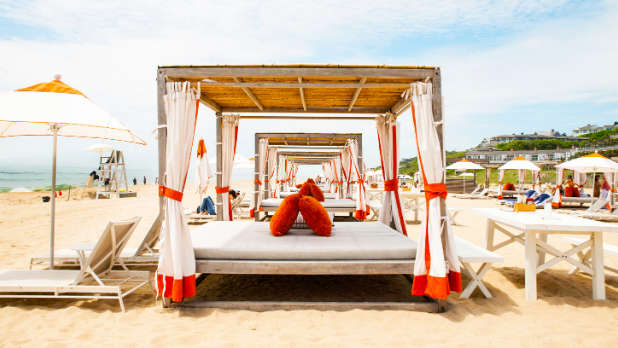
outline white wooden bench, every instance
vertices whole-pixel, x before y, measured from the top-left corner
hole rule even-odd
[[[610,245],[612,244],[603,243],[603,247],[604,255],[610,255],[618,258],[618,246]],[[590,263],[591,255],[591,249],[589,249],[584,253],[583,251],[579,251],[577,254],[581,262],[586,265],[591,267],[591,261]],[[568,237],[564,237],[563,241],[569,243],[574,247],[578,246],[587,241],[588,240],[583,239]],[[569,274],[577,274],[581,269],[575,266],[569,272]],[[607,266],[604,266],[605,269],[613,272],[618,274],[618,270]]]
[[[460,296],[462,298],[468,298],[477,286],[487,298],[493,298],[484,284],[483,285],[482,279],[493,263],[503,263],[505,259],[501,256],[460,238],[455,236],[456,248],[457,248],[458,258],[463,267],[461,270],[463,274],[467,276],[471,279],[467,287],[462,292]],[[482,264],[478,271],[475,271],[471,264],[472,263],[480,263]]]
[[[377,220],[379,215],[382,204],[380,203],[369,203],[370,210],[374,213],[368,221],[373,221]]]
[[[460,226],[458,222],[457,224],[456,217],[459,213],[460,212],[464,210],[461,208],[450,208],[449,206],[448,211],[448,212],[450,216],[451,224],[453,225]]]

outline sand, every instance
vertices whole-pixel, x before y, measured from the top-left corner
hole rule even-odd
[[[162,309],[145,287],[125,298],[127,313],[123,314],[115,300],[91,300],[81,301],[44,299],[38,300],[0,299],[0,346],[86,346],[95,345],[134,347],[214,346],[231,347],[314,346],[462,346],[555,347],[576,346],[615,347],[618,336],[618,275],[606,271],[606,301],[592,301],[591,277],[582,274],[568,275],[569,265],[564,262],[538,275],[538,302],[529,302],[524,299],[524,248],[517,243],[497,251],[505,257],[505,264],[495,264],[483,280],[494,298],[486,300],[477,289],[470,299],[459,299],[457,293],[451,294],[446,314],[434,314],[398,311],[276,311],[263,313],[212,309]],[[198,289],[199,294],[211,299],[248,299],[369,300],[409,300],[410,284],[401,276],[329,276],[323,277],[210,275]],[[137,198],[93,200],[85,190],[71,192],[71,200],[63,199],[57,203],[56,245],[61,249],[85,242],[96,241],[109,220],[129,218],[138,215],[144,217],[128,245],[136,248],[158,213],[156,185],[130,186],[139,193]],[[0,193],[0,269],[28,269],[29,257],[45,253],[49,247],[49,203],[42,203],[40,198],[44,193]],[[457,218],[461,226],[454,226],[455,234],[480,246],[484,245],[486,220],[469,212],[472,207],[495,207],[493,200],[460,200],[448,197],[449,206],[464,208]],[[189,183],[183,204],[187,208],[196,208],[198,199]],[[407,227],[412,238],[417,239],[419,224],[410,223]],[[232,186],[248,191],[251,181],[235,182]],[[569,245],[561,243],[561,236],[550,236],[550,241],[566,249]],[[606,265],[618,268],[618,259],[605,256]],[[605,235],[605,242],[618,245],[618,236]],[[210,195],[215,192],[211,184]]]

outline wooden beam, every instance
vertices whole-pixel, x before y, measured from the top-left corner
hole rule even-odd
[[[295,113],[325,113],[329,114],[336,113],[348,113],[347,107],[307,107],[306,111],[301,107],[265,107],[263,110],[256,107],[222,107],[222,112],[225,113]],[[354,109],[354,113],[363,114],[383,114],[391,110],[387,107],[358,107]]]
[[[326,68],[296,67],[273,68],[249,67],[166,67],[166,75],[172,77],[244,77],[279,77],[284,76],[291,77],[295,76],[312,77],[354,77],[358,78],[362,77],[381,78],[415,78],[422,79],[435,76],[440,70],[433,68],[409,69],[377,68]]]
[[[359,117],[349,116],[299,116],[277,115],[265,115],[261,116],[251,115],[246,116],[240,116],[241,119],[277,119],[300,120],[362,120],[375,121],[376,118],[372,116],[357,116]]]
[[[220,260],[196,259],[196,273],[227,274],[259,274],[282,275],[364,275],[387,274],[413,274],[414,266],[415,261],[410,259],[394,260],[326,260],[322,261],[302,260],[295,261],[277,260]],[[271,207],[264,207],[264,210],[271,209]]]
[[[242,88],[242,89],[250,98],[256,105],[260,110],[264,110],[263,106],[257,98],[250,89],[246,87],[239,86],[237,86]],[[242,83],[242,79],[235,77],[234,76],[234,80],[240,85],[246,85],[246,83]],[[204,84],[201,84],[202,86],[207,85],[211,85],[208,83]]]
[[[307,110],[306,102],[304,96],[303,88],[301,86],[300,91],[300,95],[304,111],[308,111]],[[300,83],[302,83],[302,77],[298,77],[299,84]]]
[[[392,113],[396,114],[410,104],[411,98],[401,98],[397,103],[392,106],[391,111]]]
[[[200,102],[211,109],[216,112],[221,112],[221,106],[206,96],[204,94],[200,93]]]
[[[165,69],[159,69],[157,76],[157,89],[158,125],[166,125],[166,117],[164,97],[166,90]],[[163,127],[158,129],[158,168],[159,182],[161,185],[165,176],[166,168],[167,129],[167,128]],[[159,196],[159,214],[162,215],[164,206],[164,196]]]
[[[362,88],[357,88],[355,91],[353,96],[348,107],[348,112],[352,110],[354,104],[361,92]],[[364,77],[360,80],[359,84],[365,84],[365,83],[367,79],[368,78]]]
[[[184,302],[173,303],[172,307],[199,308],[212,308],[226,310],[243,310],[255,312],[276,311],[307,310],[330,311],[349,311],[357,309],[366,310],[401,310],[434,313],[440,313],[444,310],[435,302],[298,302],[276,301],[182,301]]]
[[[405,88],[411,85],[408,83],[363,83],[359,84],[355,83],[280,83],[270,82],[266,83],[260,82],[253,82],[249,83],[245,82],[238,82],[239,81],[243,81],[239,78],[233,77],[237,82],[235,83],[229,82],[201,82],[200,85],[203,88],[228,88],[232,87],[241,88],[247,92],[244,88],[326,88],[386,88]],[[198,83],[192,83],[192,87],[197,87]]]

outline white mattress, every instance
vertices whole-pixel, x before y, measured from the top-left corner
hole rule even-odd
[[[323,193],[326,200],[327,199],[334,199],[336,198],[336,194],[335,193],[331,193],[325,192],[327,193]],[[290,195],[293,194],[298,193],[296,192],[281,192],[280,195],[281,198],[285,198]]]
[[[342,199],[338,200],[334,199],[331,199],[320,202],[325,208],[356,208],[356,202],[352,200],[348,199]],[[270,198],[262,201],[262,207],[279,207],[283,199],[278,199]]]
[[[380,222],[336,222],[330,237],[317,236],[309,229],[291,229],[286,236],[275,237],[271,234],[269,222],[253,222],[249,221],[229,222],[221,222],[217,221],[199,227],[191,232],[191,236],[196,259],[239,260],[385,260],[414,259],[416,255],[417,243]]]

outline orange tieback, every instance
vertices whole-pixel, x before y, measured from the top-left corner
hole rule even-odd
[[[365,182],[364,179],[359,179],[355,182],[361,184]]]
[[[218,188],[220,187],[215,187],[215,190],[217,194],[222,193],[220,194],[225,193],[229,193],[229,186],[225,187]]]
[[[254,183],[256,183],[260,185],[262,185],[262,182],[260,180],[256,179],[255,178]]]
[[[384,181],[384,191],[398,191],[399,181],[396,177],[395,179],[389,180]]]
[[[426,201],[428,202],[432,199],[437,197],[441,197],[444,199],[448,198],[447,197],[447,193],[448,193],[446,185],[441,183],[438,183],[434,184],[428,184],[424,186]]]
[[[159,186],[159,196],[164,196],[171,199],[178,201],[178,202],[182,202],[183,197],[183,193],[178,191],[173,190],[164,186]]]

